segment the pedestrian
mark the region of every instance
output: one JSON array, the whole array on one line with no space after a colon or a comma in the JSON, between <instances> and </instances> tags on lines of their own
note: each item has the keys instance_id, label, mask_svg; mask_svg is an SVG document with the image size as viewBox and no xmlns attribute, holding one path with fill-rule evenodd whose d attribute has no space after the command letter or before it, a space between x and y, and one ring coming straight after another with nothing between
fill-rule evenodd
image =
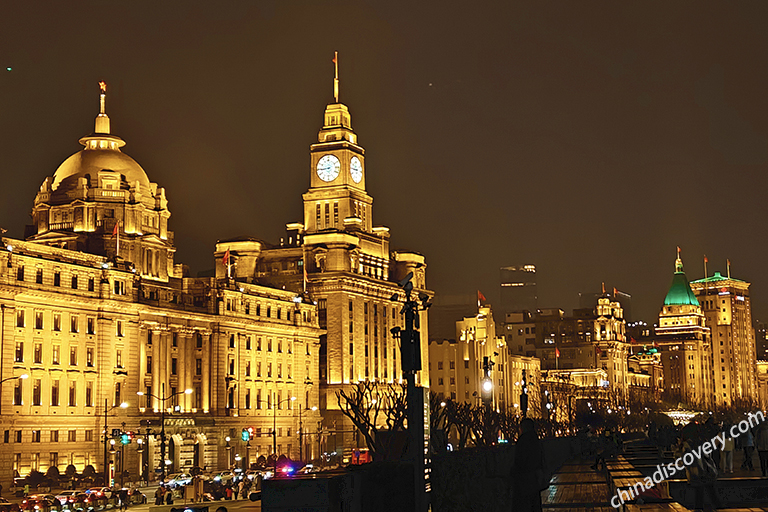
<instances>
[{"instance_id":1,"label":"pedestrian","mask_svg":"<svg viewBox=\"0 0 768 512\"><path fill-rule=\"evenodd\" d=\"M695 498L695 509L699 510L703 508L704 494L706 493L712 505L716 508L721 508L721 503L715 487L717 479L717 469L712 458L708 455L702 452L702 456L696 459L692 465L686 467L686 476L690 487L694 488ZM690 422L681 432L680 442L676 453L676 457L681 457L686 453L692 452L692 448L699 445L702 434L697 424Z\"/></svg>"},{"instance_id":2,"label":"pedestrian","mask_svg":"<svg viewBox=\"0 0 768 512\"><path fill-rule=\"evenodd\" d=\"M722 455L720 457L723 463L723 473L733 473L733 458L735 447L735 440L731 437L726 437L723 445L721 449ZM730 424L724 428L724 432L730 432Z\"/></svg>"},{"instance_id":3,"label":"pedestrian","mask_svg":"<svg viewBox=\"0 0 768 512\"><path fill-rule=\"evenodd\" d=\"M240 481L239 486L239 492L241 499L245 499L246 495L244 490L246 485L245 482L246 477L245 477Z\"/></svg>"},{"instance_id":4,"label":"pedestrian","mask_svg":"<svg viewBox=\"0 0 768 512\"><path fill-rule=\"evenodd\" d=\"M128 495L128 491L126 488L122 488L118 493L118 497L120 501L120 509L121 511L125 511L127 509L129 496Z\"/></svg>"},{"instance_id":5,"label":"pedestrian","mask_svg":"<svg viewBox=\"0 0 768 512\"><path fill-rule=\"evenodd\" d=\"M768 423L762 421L756 430L755 441L756 449L757 449L760 461L762 476L764 477L768 477Z\"/></svg>"},{"instance_id":6,"label":"pedestrian","mask_svg":"<svg viewBox=\"0 0 768 512\"><path fill-rule=\"evenodd\" d=\"M170 488L166 491L165 495L166 499L166 505L173 505L173 497L174 491Z\"/></svg>"},{"instance_id":7,"label":"pedestrian","mask_svg":"<svg viewBox=\"0 0 768 512\"><path fill-rule=\"evenodd\" d=\"M521 431L515 446L514 461L511 472L511 476L513 492L513 512L542 512L540 491L547 487L542 445L536 433L534 421L529 418L524 418L519 425Z\"/></svg>"},{"instance_id":8,"label":"pedestrian","mask_svg":"<svg viewBox=\"0 0 768 512\"><path fill-rule=\"evenodd\" d=\"M158 506L163 504L163 487L159 485L154 494L155 501L155 505Z\"/></svg>"},{"instance_id":9,"label":"pedestrian","mask_svg":"<svg viewBox=\"0 0 768 512\"><path fill-rule=\"evenodd\" d=\"M227 500L232 500L233 492L231 485L227 485L225 491Z\"/></svg>"},{"instance_id":10,"label":"pedestrian","mask_svg":"<svg viewBox=\"0 0 768 512\"><path fill-rule=\"evenodd\" d=\"M747 430L747 432L741 436L744 456L744 460L741 467L742 471L747 469L753 472L754 468L752 460L752 456L754 451L754 437L751 430Z\"/></svg>"}]
</instances>

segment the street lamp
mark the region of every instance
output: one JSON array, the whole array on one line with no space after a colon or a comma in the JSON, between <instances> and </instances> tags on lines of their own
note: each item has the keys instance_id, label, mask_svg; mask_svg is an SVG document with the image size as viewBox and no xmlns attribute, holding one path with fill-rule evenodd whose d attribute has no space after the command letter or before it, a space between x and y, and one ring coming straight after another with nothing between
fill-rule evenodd
<instances>
[{"instance_id":1,"label":"street lamp","mask_svg":"<svg viewBox=\"0 0 768 512\"><path fill-rule=\"evenodd\" d=\"M123 402L118 405L110 407L108 405L108 399L105 399L104 414L104 460L103 464L104 476L104 486L110 486L108 471L109 464L108 463L108 440L109 440L107 423L108 413L117 408L126 408L130 405L126 402Z\"/></svg>"},{"instance_id":2,"label":"street lamp","mask_svg":"<svg viewBox=\"0 0 768 512\"><path fill-rule=\"evenodd\" d=\"M299 411L300 420L299 423L299 430L300 452L300 461L304 462L303 461L303 433L302 412L305 406L300 406ZM314 406L309 410L316 411L318 407Z\"/></svg>"},{"instance_id":3,"label":"street lamp","mask_svg":"<svg viewBox=\"0 0 768 512\"><path fill-rule=\"evenodd\" d=\"M273 411L273 429L272 433L273 437L273 453L275 457L275 462L277 457L276 438L276 412L280 404L291 401L295 401L297 397L293 396L280 401L279 401L274 404Z\"/></svg>"},{"instance_id":4,"label":"street lamp","mask_svg":"<svg viewBox=\"0 0 768 512\"><path fill-rule=\"evenodd\" d=\"M174 393L169 396L165 397L165 384L163 383L161 387L161 398L151 393L137 392L137 395L150 397L160 401L161 409L161 482L164 482L166 474L166 464L167 466L166 455L165 424L164 420L166 407L165 406L165 402L179 395L186 394L190 394L194 391L190 388Z\"/></svg>"}]
</instances>

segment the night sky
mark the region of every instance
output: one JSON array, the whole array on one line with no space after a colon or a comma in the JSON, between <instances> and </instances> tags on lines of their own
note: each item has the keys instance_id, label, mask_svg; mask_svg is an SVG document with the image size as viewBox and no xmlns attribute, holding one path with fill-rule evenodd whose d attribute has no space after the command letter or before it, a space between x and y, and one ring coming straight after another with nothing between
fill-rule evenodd
<instances>
[{"instance_id":1,"label":"night sky","mask_svg":"<svg viewBox=\"0 0 768 512\"><path fill-rule=\"evenodd\" d=\"M366 153L367 189L374 198L374 224L391 227L393 248L419 251L428 258L428 285L439 294L474 294L478 288L492 301L497 300L499 266L528 263L538 266L539 307L577 308L579 292L599 291L601 282L632 294L634 317L654 321L674 273L675 246L680 246L689 280L703 276L703 254L708 255L710 274L732 260L731 276L752 282L753 316L768 319L768 239L765 227L768 181L768 2L410 2L102 1L95 2L7 1L0 4L0 225L20 239L38 187L67 157L81 149L77 139L92 132L98 108L98 80L108 82L107 110L115 133L128 143L122 150L141 164L151 180L166 188L178 250L176 261L188 264L194 273L211 268L215 240L247 235L278 243L287 222L303 221L301 195L309 186L309 145L316 141L325 105L332 101L333 51L339 50L342 102L350 107L353 126Z\"/></svg>"}]
</instances>

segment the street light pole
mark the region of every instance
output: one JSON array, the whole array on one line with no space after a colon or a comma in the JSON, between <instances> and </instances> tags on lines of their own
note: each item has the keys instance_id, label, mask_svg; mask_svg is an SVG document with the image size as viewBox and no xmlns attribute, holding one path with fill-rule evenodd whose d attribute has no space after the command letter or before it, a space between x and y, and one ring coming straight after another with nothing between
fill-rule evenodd
<instances>
[{"instance_id":1,"label":"street light pole","mask_svg":"<svg viewBox=\"0 0 768 512\"><path fill-rule=\"evenodd\" d=\"M161 409L161 481L164 482L166 474L166 454L165 425L165 408L166 410L165 402L181 394L190 394L194 391L190 388L174 393L166 397L165 394L165 382L161 386L161 397L139 391L136 395L149 397L160 401Z\"/></svg>"},{"instance_id":2,"label":"street light pole","mask_svg":"<svg viewBox=\"0 0 768 512\"><path fill-rule=\"evenodd\" d=\"M108 404L108 398L105 398L104 415L104 465L104 485L109 486L109 474L108 467L109 469L108 452L108 439L109 441L107 421L108 417L108 413L112 410L116 408L126 408L130 405L126 402L123 402L117 406L109 407Z\"/></svg>"},{"instance_id":3,"label":"street light pole","mask_svg":"<svg viewBox=\"0 0 768 512\"><path fill-rule=\"evenodd\" d=\"M276 460L277 456L276 433L276 411L280 404L290 401L295 401L297 397L290 397L275 403L273 409L273 429L272 433L273 437L273 454Z\"/></svg>"}]
</instances>

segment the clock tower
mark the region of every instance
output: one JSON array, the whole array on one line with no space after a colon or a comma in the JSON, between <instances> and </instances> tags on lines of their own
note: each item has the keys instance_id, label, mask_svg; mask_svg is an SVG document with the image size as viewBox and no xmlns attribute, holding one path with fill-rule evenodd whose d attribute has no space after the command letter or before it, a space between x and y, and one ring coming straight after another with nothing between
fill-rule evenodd
<instances>
[{"instance_id":1,"label":"clock tower","mask_svg":"<svg viewBox=\"0 0 768 512\"><path fill-rule=\"evenodd\" d=\"M331 230L344 230L355 227L365 232L372 233L372 208L373 198L367 194L365 186L365 151L357 142L357 136L352 129L351 118L348 107L338 101L338 94L336 94L336 101L326 107L324 115L324 124L318 135L318 142L310 145L310 189L303 195L305 234Z\"/></svg>"}]
</instances>

